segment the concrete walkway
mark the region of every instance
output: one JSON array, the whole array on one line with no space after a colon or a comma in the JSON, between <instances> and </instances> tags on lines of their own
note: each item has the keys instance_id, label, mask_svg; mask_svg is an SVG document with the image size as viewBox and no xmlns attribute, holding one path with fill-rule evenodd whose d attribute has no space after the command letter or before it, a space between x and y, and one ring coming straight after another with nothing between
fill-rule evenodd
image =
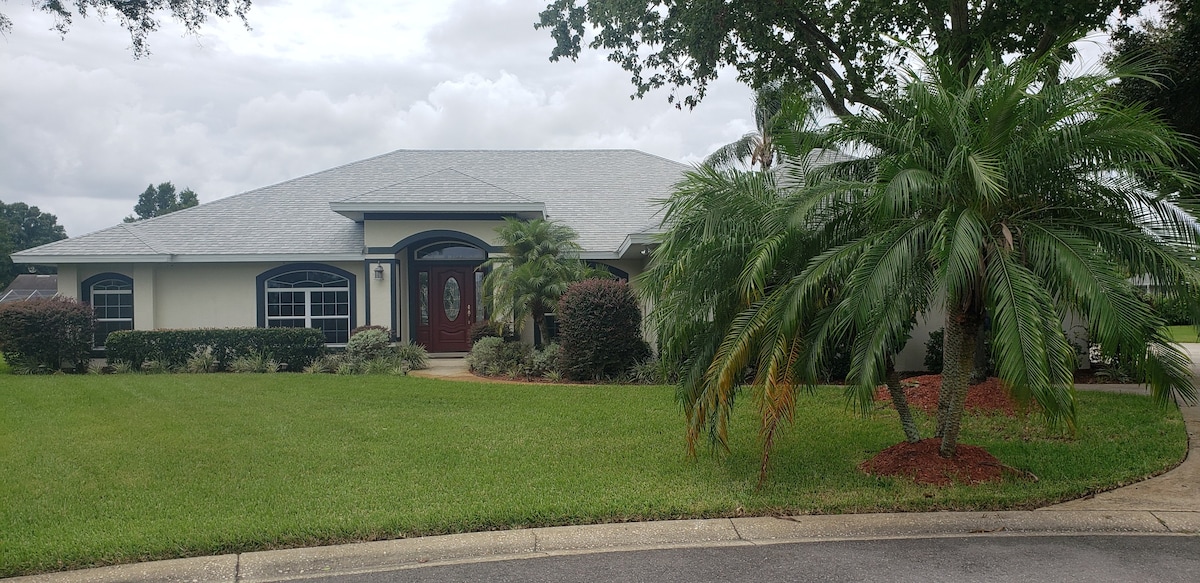
<instances>
[{"instance_id":1,"label":"concrete walkway","mask_svg":"<svg viewBox=\"0 0 1200 583\"><path fill-rule=\"evenodd\" d=\"M5 581L28 583L71 583L224 582L259 583L302 580L311 577L381 572L443 564L589 553L669 548L756 545L815 541L1032 535L1117 534L1200 536L1200 407L1182 407L1189 440L1189 453L1181 465L1159 477L1091 497L1032 511L904 513L734 518L572 526L473 533L296 549L277 550L142 563L18 578ZM468 372L462 359L434 359L430 368L411 375L452 380L479 380ZM1116 385L1092 388L1124 392L1145 392L1139 386ZM1200 344L1187 345L1195 373L1200 362Z\"/></svg>"}]
</instances>

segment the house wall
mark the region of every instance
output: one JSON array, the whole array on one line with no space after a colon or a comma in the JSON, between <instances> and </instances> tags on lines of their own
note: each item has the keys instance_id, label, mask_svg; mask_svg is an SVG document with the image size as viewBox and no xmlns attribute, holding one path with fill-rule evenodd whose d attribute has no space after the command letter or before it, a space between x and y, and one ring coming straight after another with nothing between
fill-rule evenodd
<instances>
[{"instance_id":1,"label":"house wall","mask_svg":"<svg viewBox=\"0 0 1200 583\"><path fill-rule=\"evenodd\" d=\"M364 220L364 239L366 247L391 247L409 236L423 232L440 230L461 232L476 237L493 245L499 245L495 229L504 224L502 220L423 220Z\"/></svg>"},{"instance_id":2,"label":"house wall","mask_svg":"<svg viewBox=\"0 0 1200 583\"><path fill-rule=\"evenodd\" d=\"M130 276L134 282L134 327L139 330L162 329L257 327L257 298L261 290L256 289L256 276L270 269L287 264L279 262L254 263L192 263L59 265L59 294L77 298L80 294L79 283L94 275L110 272ZM365 297L370 275L362 262L329 262L330 266L341 268L355 275L356 289L354 327L365 323Z\"/></svg>"}]
</instances>

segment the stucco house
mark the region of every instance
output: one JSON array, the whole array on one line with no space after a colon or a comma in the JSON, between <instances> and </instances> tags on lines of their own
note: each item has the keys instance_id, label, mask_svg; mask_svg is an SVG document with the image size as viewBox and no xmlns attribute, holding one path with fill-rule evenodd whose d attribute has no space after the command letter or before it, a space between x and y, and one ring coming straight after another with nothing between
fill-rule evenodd
<instances>
[{"instance_id":1,"label":"stucco house","mask_svg":"<svg viewBox=\"0 0 1200 583\"><path fill-rule=\"evenodd\" d=\"M442 151L399 150L140 222L125 224L16 253L14 262L58 266L58 294L91 302L98 321L97 348L110 331L212 327L314 327L322 330L329 345L345 344L353 327L370 324L391 328L399 341L418 341L434 353L464 352L470 349L467 331L482 318L480 264L499 251L495 230L505 217L546 218L576 229L584 258L629 278L644 270L646 247L659 224L659 200L667 197L688 166L634 150Z\"/></svg>"}]
</instances>

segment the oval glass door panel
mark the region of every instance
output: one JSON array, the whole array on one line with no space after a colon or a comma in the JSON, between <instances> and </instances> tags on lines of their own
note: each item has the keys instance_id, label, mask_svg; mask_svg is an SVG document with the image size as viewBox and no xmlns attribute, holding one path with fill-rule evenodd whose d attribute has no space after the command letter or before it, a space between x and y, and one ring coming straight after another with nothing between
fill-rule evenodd
<instances>
[{"instance_id":1,"label":"oval glass door panel","mask_svg":"<svg viewBox=\"0 0 1200 583\"><path fill-rule=\"evenodd\" d=\"M449 277L444 285L443 302L445 315L449 321L455 321L460 313L461 305L461 294L459 284L455 277Z\"/></svg>"}]
</instances>

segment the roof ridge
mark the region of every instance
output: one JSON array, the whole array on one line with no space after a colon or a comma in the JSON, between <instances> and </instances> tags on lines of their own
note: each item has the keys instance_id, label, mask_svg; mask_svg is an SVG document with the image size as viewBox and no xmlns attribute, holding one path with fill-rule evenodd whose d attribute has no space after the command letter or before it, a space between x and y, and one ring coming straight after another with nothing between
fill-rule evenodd
<instances>
[{"instance_id":1,"label":"roof ridge","mask_svg":"<svg viewBox=\"0 0 1200 583\"><path fill-rule=\"evenodd\" d=\"M133 227L134 223L123 223L117 226L123 227L125 231L131 235L155 253L164 254L169 254L169 252L164 251L157 247L152 243L134 230Z\"/></svg>"}]
</instances>

